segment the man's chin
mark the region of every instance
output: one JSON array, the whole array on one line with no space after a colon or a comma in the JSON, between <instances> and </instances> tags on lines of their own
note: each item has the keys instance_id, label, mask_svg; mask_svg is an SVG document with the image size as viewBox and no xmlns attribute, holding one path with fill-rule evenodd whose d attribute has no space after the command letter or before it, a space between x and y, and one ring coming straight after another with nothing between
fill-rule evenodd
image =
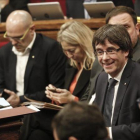
<instances>
[{"instance_id":1,"label":"man's chin","mask_svg":"<svg viewBox=\"0 0 140 140\"><path fill-rule=\"evenodd\" d=\"M111 69L105 69L104 67L104 71L109 74L110 74L114 71Z\"/></svg>"},{"instance_id":2,"label":"man's chin","mask_svg":"<svg viewBox=\"0 0 140 140\"><path fill-rule=\"evenodd\" d=\"M24 50L18 47L15 47L18 52L23 52Z\"/></svg>"}]
</instances>

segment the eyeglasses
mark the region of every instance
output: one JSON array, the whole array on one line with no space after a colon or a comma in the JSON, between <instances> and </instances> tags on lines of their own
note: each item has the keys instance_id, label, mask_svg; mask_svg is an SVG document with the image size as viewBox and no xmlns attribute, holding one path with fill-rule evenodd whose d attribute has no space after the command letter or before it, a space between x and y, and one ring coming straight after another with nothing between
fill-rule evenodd
<instances>
[{"instance_id":1,"label":"eyeglasses","mask_svg":"<svg viewBox=\"0 0 140 140\"><path fill-rule=\"evenodd\" d=\"M111 55L116 54L116 51L117 53L120 49L121 51L121 48L116 49L114 48L110 48L105 51L101 50L102 49L97 49L95 53L96 53L97 56L102 57L106 51L106 54Z\"/></svg>"},{"instance_id":2,"label":"eyeglasses","mask_svg":"<svg viewBox=\"0 0 140 140\"><path fill-rule=\"evenodd\" d=\"M8 33L6 31L3 37L5 38L8 38L10 41L10 39L14 40L18 42L23 40L27 34L30 28L30 26L25 32L22 37L10 37L6 34Z\"/></svg>"}]
</instances>

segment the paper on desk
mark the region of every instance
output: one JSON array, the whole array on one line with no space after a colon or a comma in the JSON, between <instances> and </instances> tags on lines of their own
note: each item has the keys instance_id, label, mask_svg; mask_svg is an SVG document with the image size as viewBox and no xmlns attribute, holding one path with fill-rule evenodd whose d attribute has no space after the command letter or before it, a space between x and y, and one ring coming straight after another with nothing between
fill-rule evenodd
<instances>
[{"instance_id":1,"label":"paper on desk","mask_svg":"<svg viewBox=\"0 0 140 140\"><path fill-rule=\"evenodd\" d=\"M1 97L0 100L0 105L5 106L11 105L5 100L5 99Z\"/></svg>"},{"instance_id":2,"label":"paper on desk","mask_svg":"<svg viewBox=\"0 0 140 140\"><path fill-rule=\"evenodd\" d=\"M39 109L32 105L30 105L26 107L29 108L38 112L39 111L41 111Z\"/></svg>"},{"instance_id":3,"label":"paper on desk","mask_svg":"<svg viewBox=\"0 0 140 140\"><path fill-rule=\"evenodd\" d=\"M0 105L5 106L9 106L7 107L1 108L0 110L12 109L11 108L13 107L11 106L10 106L9 102L7 102L4 98L0 97Z\"/></svg>"}]
</instances>

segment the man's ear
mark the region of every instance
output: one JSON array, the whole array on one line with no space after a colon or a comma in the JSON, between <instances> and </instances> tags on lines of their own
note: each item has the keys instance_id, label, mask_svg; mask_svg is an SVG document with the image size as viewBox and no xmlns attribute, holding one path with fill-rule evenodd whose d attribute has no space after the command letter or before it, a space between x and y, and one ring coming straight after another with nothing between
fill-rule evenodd
<instances>
[{"instance_id":1,"label":"man's ear","mask_svg":"<svg viewBox=\"0 0 140 140\"><path fill-rule=\"evenodd\" d=\"M67 139L70 140L78 140L78 139L72 136L71 136Z\"/></svg>"},{"instance_id":2,"label":"man's ear","mask_svg":"<svg viewBox=\"0 0 140 140\"><path fill-rule=\"evenodd\" d=\"M137 35L139 35L140 24L138 22L135 27L137 32Z\"/></svg>"}]
</instances>

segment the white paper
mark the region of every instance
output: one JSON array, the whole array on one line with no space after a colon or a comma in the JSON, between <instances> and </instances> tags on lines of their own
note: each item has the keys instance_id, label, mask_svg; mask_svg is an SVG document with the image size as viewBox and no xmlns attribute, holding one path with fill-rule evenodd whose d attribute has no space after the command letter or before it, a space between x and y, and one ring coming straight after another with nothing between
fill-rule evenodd
<instances>
[{"instance_id":1,"label":"white paper","mask_svg":"<svg viewBox=\"0 0 140 140\"><path fill-rule=\"evenodd\" d=\"M8 102L3 98L1 96L0 101L0 105L5 106L11 105L8 103L10 102Z\"/></svg>"},{"instance_id":2,"label":"white paper","mask_svg":"<svg viewBox=\"0 0 140 140\"><path fill-rule=\"evenodd\" d=\"M4 98L0 97L0 105L5 106L9 106L9 107L0 108L0 110L4 110L14 108L11 106L8 105L10 105L9 102L7 102Z\"/></svg>"},{"instance_id":3,"label":"white paper","mask_svg":"<svg viewBox=\"0 0 140 140\"><path fill-rule=\"evenodd\" d=\"M32 105L31 105L27 106L27 107L38 112L39 111L41 111L39 109Z\"/></svg>"}]
</instances>

